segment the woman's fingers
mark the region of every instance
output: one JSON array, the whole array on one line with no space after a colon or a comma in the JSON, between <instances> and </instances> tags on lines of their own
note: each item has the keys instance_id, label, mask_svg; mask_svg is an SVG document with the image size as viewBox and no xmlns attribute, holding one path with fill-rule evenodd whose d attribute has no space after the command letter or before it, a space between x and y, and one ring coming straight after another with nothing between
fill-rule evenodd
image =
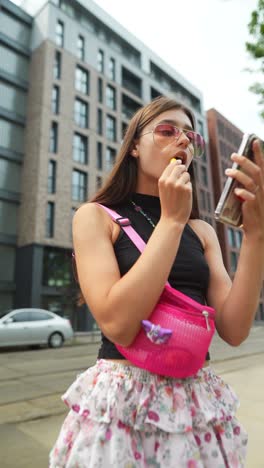
<instances>
[{"instance_id":1,"label":"woman's fingers","mask_svg":"<svg viewBox=\"0 0 264 468\"><path fill-rule=\"evenodd\" d=\"M258 187L258 184L249 176L245 173L240 170L229 168L231 169L226 169L225 174L235 179L249 191L253 193L255 193Z\"/></svg>"},{"instance_id":2,"label":"woman's fingers","mask_svg":"<svg viewBox=\"0 0 264 468\"><path fill-rule=\"evenodd\" d=\"M234 191L237 196L244 202L245 201L254 201L256 197L256 195L251 192L246 190L247 189L240 188L236 188Z\"/></svg>"},{"instance_id":3,"label":"woman's fingers","mask_svg":"<svg viewBox=\"0 0 264 468\"><path fill-rule=\"evenodd\" d=\"M175 176L180 177L181 174L187 171L187 170L186 166L181 163L181 161L174 161L169 164L168 165L163 172L160 178L160 180L165 180L169 178L171 176Z\"/></svg>"},{"instance_id":4,"label":"woman's fingers","mask_svg":"<svg viewBox=\"0 0 264 468\"><path fill-rule=\"evenodd\" d=\"M260 189L259 196L264 190L264 155L261 148L260 142L256 140L253 142L254 158L254 162L243 156L236 154L232 154L231 159L237 163L238 163L241 169L233 169L231 168L226 170L226 174L231 177L235 179L246 188L246 189L254 194Z\"/></svg>"},{"instance_id":5,"label":"woman's fingers","mask_svg":"<svg viewBox=\"0 0 264 468\"><path fill-rule=\"evenodd\" d=\"M253 143L254 160L256 164L257 164L261 171L261 182L263 186L264 184L264 143L259 140L255 140Z\"/></svg>"}]
</instances>

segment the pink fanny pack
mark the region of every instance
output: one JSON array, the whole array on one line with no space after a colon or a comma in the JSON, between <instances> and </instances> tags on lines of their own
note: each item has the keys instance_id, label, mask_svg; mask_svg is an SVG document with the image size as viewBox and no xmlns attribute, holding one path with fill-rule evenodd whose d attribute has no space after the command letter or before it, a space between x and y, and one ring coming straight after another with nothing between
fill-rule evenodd
<instances>
[{"instance_id":1,"label":"pink fanny pack","mask_svg":"<svg viewBox=\"0 0 264 468\"><path fill-rule=\"evenodd\" d=\"M215 331L215 309L201 304L171 287L167 282L157 304L151 314L148 320L143 320L141 329L130 346L126 347L114 344L123 356L137 366L157 374L178 378L184 378L194 375L203 365L212 339ZM109 213L112 219L119 224L139 250L141 253L144 249L146 244L132 227L128 218L124 218L114 211L100 204Z\"/></svg>"}]
</instances>

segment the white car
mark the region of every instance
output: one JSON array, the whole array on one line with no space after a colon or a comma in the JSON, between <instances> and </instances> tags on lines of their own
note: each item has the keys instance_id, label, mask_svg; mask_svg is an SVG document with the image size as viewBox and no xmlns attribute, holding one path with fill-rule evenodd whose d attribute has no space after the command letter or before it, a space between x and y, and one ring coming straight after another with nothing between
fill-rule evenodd
<instances>
[{"instance_id":1,"label":"white car","mask_svg":"<svg viewBox=\"0 0 264 468\"><path fill-rule=\"evenodd\" d=\"M49 347L58 348L62 346L65 340L73 339L73 330L69 320L61 317L56 314L46 310L34 308L25 308L23 309L17 309L7 313L0 318L0 347L16 346L37 345L47 344Z\"/></svg>"}]
</instances>

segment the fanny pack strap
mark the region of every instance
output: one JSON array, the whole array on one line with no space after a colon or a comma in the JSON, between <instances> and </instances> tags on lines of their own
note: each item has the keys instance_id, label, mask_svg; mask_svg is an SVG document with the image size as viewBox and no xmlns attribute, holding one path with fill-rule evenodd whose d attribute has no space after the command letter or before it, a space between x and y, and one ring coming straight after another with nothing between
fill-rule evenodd
<instances>
[{"instance_id":1,"label":"fanny pack strap","mask_svg":"<svg viewBox=\"0 0 264 468\"><path fill-rule=\"evenodd\" d=\"M145 248L146 244L136 231L134 229L131 225L131 223L129 219L125 217L120 216L120 214L101 204L97 203L100 206L108 213L111 217L125 232L131 240L141 253L142 253ZM170 285L169 282L166 282L167 285Z\"/></svg>"}]
</instances>

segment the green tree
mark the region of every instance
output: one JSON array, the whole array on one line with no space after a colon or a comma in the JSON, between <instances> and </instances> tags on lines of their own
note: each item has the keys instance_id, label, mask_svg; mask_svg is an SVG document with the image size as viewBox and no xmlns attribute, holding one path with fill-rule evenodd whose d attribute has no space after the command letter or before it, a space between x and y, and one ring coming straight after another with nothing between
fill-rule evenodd
<instances>
[{"instance_id":1,"label":"green tree","mask_svg":"<svg viewBox=\"0 0 264 468\"><path fill-rule=\"evenodd\" d=\"M249 25L248 23L249 32L252 37L252 42L246 42L246 48L250 55L257 61L258 67L255 71L262 74L264 73L264 0L258 0L257 9L251 13L251 19ZM260 115L264 120L264 82L255 82L250 88L250 90L259 96L259 102L261 109ZM254 70L248 70L252 72Z\"/></svg>"}]
</instances>

